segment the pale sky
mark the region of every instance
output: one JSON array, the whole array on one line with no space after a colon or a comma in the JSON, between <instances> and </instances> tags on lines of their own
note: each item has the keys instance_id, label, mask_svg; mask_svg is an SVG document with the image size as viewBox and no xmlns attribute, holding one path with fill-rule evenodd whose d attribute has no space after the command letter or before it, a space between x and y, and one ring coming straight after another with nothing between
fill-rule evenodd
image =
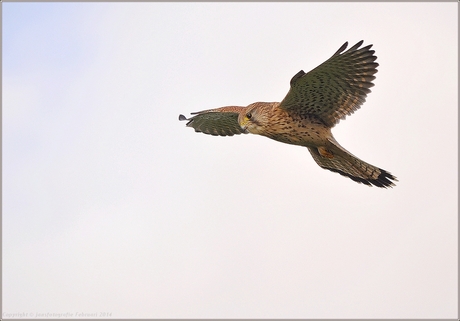
<instances>
[{"instance_id":1,"label":"pale sky","mask_svg":"<svg viewBox=\"0 0 460 321\"><path fill-rule=\"evenodd\" d=\"M457 318L457 279L458 77L458 3L3 3L3 318L24 317L201 318ZM217 137L196 133L178 120L178 115L228 105L244 106L257 101L281 101L287 93L290 79L301 69L308 71L325 61L347 40L351 46L360 40L373 45L379 66L374 86L362 108L332 129L337 140L354 155L399 177L398 186L387 190L359 184L317 166L306 148L279 143L260 136Z\"/></svg>"}]
</instances>

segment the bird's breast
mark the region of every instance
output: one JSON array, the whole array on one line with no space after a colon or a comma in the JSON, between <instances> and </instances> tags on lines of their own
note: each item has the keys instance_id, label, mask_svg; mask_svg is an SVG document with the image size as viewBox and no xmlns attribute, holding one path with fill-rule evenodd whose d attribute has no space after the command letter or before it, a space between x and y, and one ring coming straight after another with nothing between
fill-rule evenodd
<instances>
[{"instance_id":1,"label":"bird's breast","mask_svg":"<svg viewBox=\"0 0 460 321\"><path fill-rule=\"evenodd\" d=\"M281 117L272 117L267 127L265 132L260 134L278 141L285 143L310 147L321 146L327 143L327 139L331 136L331 130L319 119L313 116L294 117L286 113Z\"/></svg>"}]
</instances>

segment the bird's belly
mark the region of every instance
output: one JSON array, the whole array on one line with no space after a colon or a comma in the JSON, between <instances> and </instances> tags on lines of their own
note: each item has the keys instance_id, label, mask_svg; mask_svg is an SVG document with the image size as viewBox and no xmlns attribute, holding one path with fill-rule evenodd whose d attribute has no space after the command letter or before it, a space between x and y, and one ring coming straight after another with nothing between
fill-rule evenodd
<instances>
[{"instance_id":1,"label":"bird's belly","mask_svg":"<svg viewBox=\"0 0 460 321\"><path fill-rule=\"evenodd\" d=\"M306 121L300 121L298 122L292 122L279 126L267 136L273 139L284 143L309 147L325 146L328 142L328 139L331 135L331 130L322 123Z\"/></svg>"}]
</instances>

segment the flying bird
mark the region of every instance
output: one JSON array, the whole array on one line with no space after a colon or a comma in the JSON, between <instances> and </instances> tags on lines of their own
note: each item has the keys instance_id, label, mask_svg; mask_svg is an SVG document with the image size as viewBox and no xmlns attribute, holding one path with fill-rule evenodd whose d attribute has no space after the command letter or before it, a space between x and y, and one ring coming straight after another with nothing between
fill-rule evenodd
<instances>
[{"instance_id":1,"label":"flying bird","mask_svg":"<svg viewBox=\"0 0 460 321\"><path fill-rule=\"evenodd\" d=\"M196 132L214 135L227 136L250 133L265 136L280 142L307 147L313 158L320 167L346 176L359 183L385 188L394 186L397 178L387 171L365 162L350 153L337 142L330 130L342 119L356 111L364 102L373 84L378 65L371 44L361 48L363 40L345 51L349 42L342 45L333 56L309 72L300 71L291 79L289 92L281 102L255 102L245 107L229 106L192 113L193 117L187 118L181 114L179 120L188 120L186 126L194 128Z\"/></svg>"}]
</instances>

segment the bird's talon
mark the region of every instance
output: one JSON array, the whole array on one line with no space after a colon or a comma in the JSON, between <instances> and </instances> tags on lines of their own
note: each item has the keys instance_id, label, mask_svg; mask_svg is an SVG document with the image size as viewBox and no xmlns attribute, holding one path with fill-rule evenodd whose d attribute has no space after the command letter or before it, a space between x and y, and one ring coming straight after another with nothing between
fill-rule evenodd
<instances>
[{"instance_id":1,"label":"bird's talon","mask_svg":"<svg viewBox=\"0 0 460 321\"><path fill-rule=\"evenodd\" d=\"M334 155L325 148L323 147L318 147L318 150L321 156L327 158L331 159L334 158Z\"/></svg>"}]
</instances>

